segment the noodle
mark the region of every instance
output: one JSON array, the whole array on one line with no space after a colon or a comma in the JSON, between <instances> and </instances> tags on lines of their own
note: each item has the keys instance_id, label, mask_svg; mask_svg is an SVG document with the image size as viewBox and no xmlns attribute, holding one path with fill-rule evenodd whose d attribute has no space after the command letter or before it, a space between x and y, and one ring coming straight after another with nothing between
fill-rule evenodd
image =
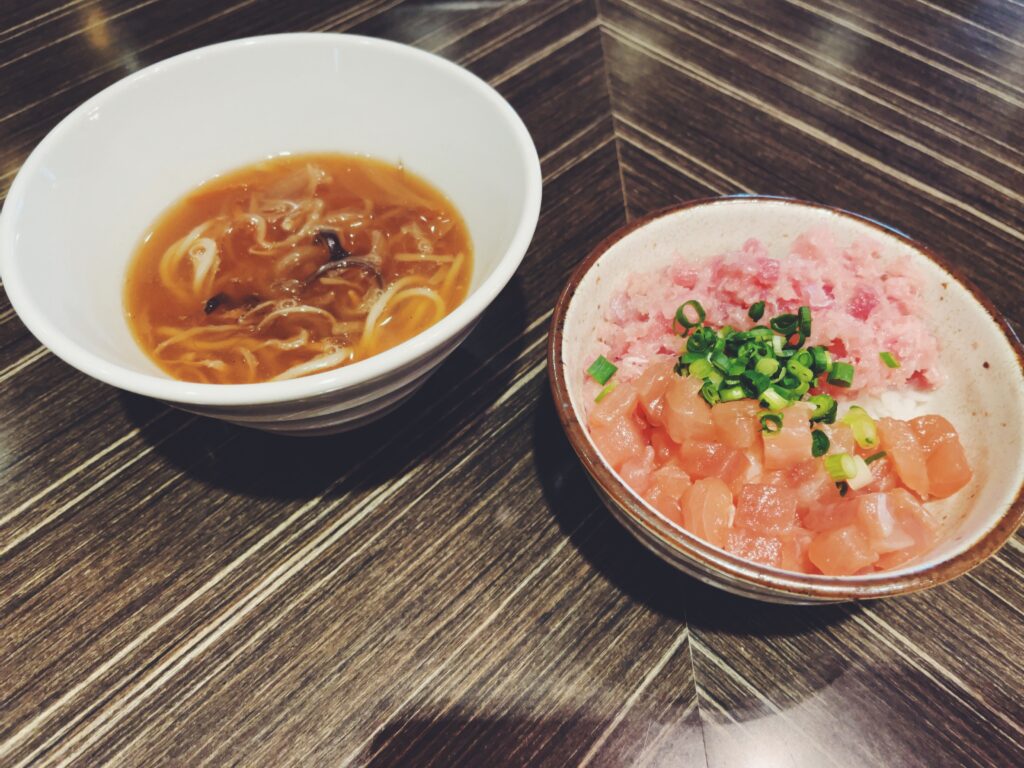
<instances>
[{"instance_id":1,"label":"noodle","mask_svg":"<svg viewBox=\"0 0 1024 768\"><path fill-rule=\"evenodd\" d=\"M175 204L155 224L133 257L126 282L125 301L129 322L139 343L162 369L174 377L196 382L239 383L292 379L349 364L393 347L441 319L465 298L471 273L471 243L461 216L444 197L424 181L402 169L365 158L341 155L313 155L275 158L217 178Z\"/></svg>"}]
</instances>

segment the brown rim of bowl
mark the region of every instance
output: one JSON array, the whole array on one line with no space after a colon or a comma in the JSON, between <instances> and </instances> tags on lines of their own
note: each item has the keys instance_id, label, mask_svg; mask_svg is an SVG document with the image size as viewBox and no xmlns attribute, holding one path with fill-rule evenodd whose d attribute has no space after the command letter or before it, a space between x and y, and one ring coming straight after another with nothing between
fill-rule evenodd
<instances>
[{"instance_id":1,"label":"brown rim of bowl","mask_svg":"<svg viewBox=\"0 0 1024 768\"><path fill-rule=\"evenodd\" d=\"M583 277L613 244L654 220L693 207L742 201L771 201L824 210L857 221L905 243L941 267L969 291L997 325L1016 355L1019 375L1024 379L1024 349L1015 333L991 302L955 267L928 248L888 225L843 209L792 198L756 195L738 195L695 199L659 209L616 230L595 247L575 269L555 304L548 344L549 377L560 420L572 446L594 481L631 519L658 542L643 542L662 557L669 553L680 555L700 567L716 571L748 586L798 596L834 601L884 597L916 591L944 583L969 571L1001 548L1018 528L1024 515L1024 477L1019 479L1013 502L1000 518L964 552L922 570L890 576L823 577L789 572L761 565L730 554L686 532L637 499L592 447L572 407L565 378L562 352L564 325L568 307Z\"/></svg>"}]
</instances>

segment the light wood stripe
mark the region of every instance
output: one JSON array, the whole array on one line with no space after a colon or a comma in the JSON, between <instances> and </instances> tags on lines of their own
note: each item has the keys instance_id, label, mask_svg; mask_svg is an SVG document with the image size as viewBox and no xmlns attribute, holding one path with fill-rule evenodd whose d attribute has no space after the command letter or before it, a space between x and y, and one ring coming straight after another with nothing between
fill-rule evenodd
<instances>
[{"instance_id":1,"label":"light wood stripe","mask_svg":"<svg viewBox=\"0 0 1024 768\"><path fill-rule=\"evenodd\" d=\"M10 511L0 515L0 529L12 520L30 508L43 498L105 457L111 452L138 435L144 430L164 417L170 411L165 411L156 417L146 422L142 426L131 429L130 431L70 470Z\"/></svg>"},{"instance_id":2,"label":"light wood stripe","mask_svg":"<svg viewBox=\"0 0 1024 768\"><path fill-rule=\"evenodd\" d=\"M987 83L939 62L933 58L924 56L888 37L874 32L863 26L800 0L787 0L785 1L825 19L830 23L843 27L873 41L897 51L965 83L969 84L990 95L1018 108L1024 108L1024 102L1011 94L991 86ZM968 70L985 76L1012 91L1020 91L1021 89L988 72L983 71L946 53L949 59Z\"/></svg>"},{"instance_id":3,"label":"light wood stripe","mask_svg":"<svg viewBox=\"0 0 1024 768\"><path fill-rule=\"evenodd\" d=\"M6 42L19 36L29 31L36 26L41 26L49 22L53 18L59 18L65 16L74 8L82 5L85 0L72 0L72 1L48 10L22 22L0 30L0 42Z\"/></svg>"},{"instance_id":4,"label":"light wood stripe","mask_svg":"<svg viewBox=\"0 0 1024 768\"><path fill-rule=\"evenodd\" d=\"M795 734L799 734L829 765L837 765L835 759L828 753L827 748L800 727L782 708L777 705L704 643L691 635L690 640L690 647L704 658L708 659L731 679L751 694L775 715L788 725Z\"/></svg>"},{"instance_id":5,"label":"light wood stripe","mask_svg":"<svg viewBox=\"0 0 1024 768\"><path fill-rule=\"evenodd\" d=\"M672 159L648 146L635 144L627 134L620 135L621 140L625 141L650 154L661 162L689 178L702 184L718 194L726 194L730 192L753 193L753 189L678 147L669 143L663 138L651 133L625 116L618 116L617 121L621 124L628 126L630 130L661 147L677 154L718 178L726 181L727 185L717 184L702 177L695 176Z\"/></svg>"},{"instance_id":6,"label":"light wood stripe","mask_svg":"<svg viewBox=\"0 0 1024 768\"><path fill-rule=\"evenodd\" d=\"M928 0L914 0L919 4L950 18L954 19L959 24L964 24L969 26L1017 47L1024 48L1024 43L990 27L980 24L969 18L954 12Z\"/></svg>"},{"instance_id":7,"label":"light wood stripe","mask_svg":"<svg viewBox=\"0 0 1024 768\"><path fill-rule=\"evenodd\" d=\"M15 362L0 370L0 383L4 382L18 374L19 372L48 355L48 350L43 347L38 347Z\"/></svg>"},{"instance_id":8,"label":"light wood stripe","mask_svg":"<svg viewBox=\"0 0 1024 768\"><path fill-rule=\"evenodd\" d=\"M1020 619L1024 620L1024 608L1010 601L1003 595L998 592L990 586L982 579L973 573L968 573L961 577L972 582L992 598L1000 603L1011 612L1017 614ZM1022 626L1024 626L1024 621L1022 621Z\"/></svg>"},{"instance_id":9,"label":"light wood stripe","mask_svg":"<svg viewBox=\"0 0 1024 768\"><path fill-rule=\"evenodd\" d=\"M990 713L994 715L1019 734L1024 735L1024 727L989 704L982 695L960 677L940 663L922 648L882 619L875 611L866 610L862 612L846 609L850 618L875 637L879 639L908 663L968 708L978 717L988 722L988 717L974 704L981 704ZM885 629L885 633L881 632L863 617L870 617L872 622ZM934 674L921 663L922 660L938 674ZM897 642L893 642L889 637L894 638ZM970 699L966 698L962 694L966 694Z\"/></svg>"},{"instance_id":10,"label":"light wood stripe","mask_svg":"<svg viewBox=\"0 0 1024 768\"><path fill-rule=\"evenodd\" d=\"M104 14L93 22L80 27L69 33L49 40L41 46L25 51L13 57L3 59L0 63L0 71L17 63L31 56L35 55L74 38L85 34L90 30L114 21L138 10L160 1L158 0L143 0L137 4L128 8L117 11L108 15Z\"/></svg>"},{"instance_id":11,"label":"light wood stripe","mask_svg":"<svg viewBox=\"0 0 1024 768\"><path fill-rule=\"evenodd\" d=\"M777 78L793 89L821 103L911 147L1011 198L1024 199L1019 192L983 175L954 157L937 151L933 148L873 118L863 111L848 109L842 101L828 97L815 89L801 85L798 81L781 75ZM729 34L798 66L817 77L823 78L884 108L892 110L918 124L923 123L904 110L898 109L894 103L884 101L846 79L832 74L827 67L817 68L798 58L791 56L778 46L765 42L735 26L727 27L711 16L699 13L693 6L683 6L675 0L671 0L673 5ZM928 122L929 127L941 136L1017 171L1024 171L1024 165L1013 162L1005 156L995 156ZM621 0L622 3L715 47L714 43L647 9L642 8L629 0ZM785 43L813 55L792 41L786 39ZM723 8L721 14L738 21L733 15ZM759 31L775 39L780 39L766 30ZM833 66L837 64L835 60L827 58L823 60Z\"/></svg>"},{"instance_id":12,"label":"light wood stripe","mask_svg":"<svg viewBox=\"0 0 1024 768\"><path fill-rule=\"evenodd\" d=\"M647 54L673 68L723 93L763 112L781 121L823 144L831 147L937 200L963 211L1024 243L1024 233L977 208L921 180L895 168L812 125L776 107L750 92L732 85L713 75L704 68L677 58L648 42L637 38L617 26L610 26L611 33L623 43Z\"/></svg>"},{"instance_id":13,"label":"light wood stripe","mask_svg":"<svg viewBox=\"0 0 1024 768\"><path fill-rule=\"evenodd\" d=\"M684 628L666 650L659 660L649 670L635 690L626 700L623 706L581 759L579 763L579 768L586 768L592 761L632 708L653 682L662 672L668 663L688 639L689 635L688 629Z\"/></svg>"},{"instance_id":14,"label":"light wood stripe","mask_svg":"<svg viewBox=\"0 0 1024 768\"><path fill-rule=\"evenodd\" d=\"M364 22L401 5L404 0L369 0L340 12L334 16L310 27L310 31L341 31L357 24Z\"/></svg>"},{"instance_id":15,"label":"light wood stripe","mask_svg":"<svg viewBox=\"0 0 1024 768\"><path fill-rule=\"evenodd\" d=\"M93 493L102 488L168 440L183 431L194 422L194 418L187 420L165 436L142 449L136 454L96 481L73 498L46 515L36 518L24 529L16 531L14 537L7 541L0 540L0 557L5 555L48 525L76 507ZM64 477L53 485L63 484ZM19 507L19 512L25 511ZM25 505L25 509L31 508Z\"/></svg>"},{"instance_id":16,"label":"light wood stripe","mask_svg":"<svg viewBox=\"0 0 1024 768\"><path fill-rule=\"evenodd\" d=\"M459 61L464 67L481 59L499 49L514 39L525 35L532 30L537 28L552 18L573 6L575 0L550 0L544 5L542 13L535 16L527 25L512 27L503 33L495 36L485 44L480 46L463 56ZM502 12L495 17L498 18L521 7L530 0L523 2L514 2L502 7Z\"/></svg>"},{"instance_id":17,"label":"light wood stripe","mask_svg":"<svg viewBox=\"0 0 1024 768\"><path fill-rule=\"evenodd\" d=\"M498 75L490 79L490 83L493 87L497 87L541 62L553 53L580 39L588 33L598 28L599 22L595 19L529 56L521 60Z\"/></svg>"},{"instance_id":18,"label":"light wood stripe","mask_svg":"<svg viewBox=\"0 0 1024 768\"><path fill-rule=\"evenodd\" d=\"M123 61L117 60L100 67L86 71L80 79L73 79L46 93L40 98L33 101L27 101L15 110L0 115L0 125L41 105L52 100L56 97L95 80L103 75L123 67ZM219 10L206 19L193 25L177 29L171 35L153 40L146 46L135 50L136 55L163 44L218 18L225 17L240 9L254 4L259 0L241 0L241 2ZM16 167L0 177L1 180L14 177L20 168ZM143 6L136 6L124 12L129 13ZM29 153L30 147L26 147L24 154L25 158ZM146 5L162 0L148 0Z\"/></svg>"}]
</instances>

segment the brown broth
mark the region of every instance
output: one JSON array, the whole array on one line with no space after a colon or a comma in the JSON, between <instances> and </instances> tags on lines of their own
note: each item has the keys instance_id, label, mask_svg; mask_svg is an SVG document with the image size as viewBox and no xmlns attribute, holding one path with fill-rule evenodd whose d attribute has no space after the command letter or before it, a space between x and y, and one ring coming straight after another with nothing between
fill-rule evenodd
<instances>
[{"instance_id":1,"label":"brown broth","mask_svg":"<svg viewBox=\"0 0 1024 768\"><path fill-rule=\"evenodd\" d=\"M129 264L125 288L125 312L138 343L161 369L179 380L214 383L249 383L318 372L361 360L395 346L427 328L465 300L472 272L472 248L467 227L452 203L426 181L400 167L363 157L337 154L314 154L274 158L233 171L202 185L166 210L146 233ZM373 263L384 281L381 287L372 271L354 266L310 279L332 257L326 233L335 233L348 258Z\"/></svg>"}]
</instances>

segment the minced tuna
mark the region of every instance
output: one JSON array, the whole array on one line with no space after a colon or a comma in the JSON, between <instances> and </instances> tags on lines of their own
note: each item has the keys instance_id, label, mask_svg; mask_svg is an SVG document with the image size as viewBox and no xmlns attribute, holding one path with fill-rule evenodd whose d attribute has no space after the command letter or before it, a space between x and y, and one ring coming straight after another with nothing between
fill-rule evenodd
<instances>
[{"instance_id":1,"label":"minced tuna","mask_svg":"<svg viewBox=\"0 0 1024 768\"><path fill-rule=\"evenodd\" d=\"M921 291L922 277L909 261L886 259L876 241L860 240L841 248L827 229L809 231L796 238L786 258L771 258L763 242L751 237L740 249L697 262L682 256L663 270L632 275L620 293L614 296L596 333L595 354L603 354L619 367L618 380L627 382L637 377L655 357L678 355L682 341L672 328L675 311L685 300L699 300L716 324L745 329L753 325L746 312L754 302L765 301L765 317L796 311L800 305L810 306L815 320L808 344L826 345L836 358L854 363L857 375L847 394L876 395L894 389L931 390L941 383L943 376L938 366L938 339L928 326ZM887 368L878 355L887 350L901 363L899 368Z\"/></svg>"}]
</instances>

